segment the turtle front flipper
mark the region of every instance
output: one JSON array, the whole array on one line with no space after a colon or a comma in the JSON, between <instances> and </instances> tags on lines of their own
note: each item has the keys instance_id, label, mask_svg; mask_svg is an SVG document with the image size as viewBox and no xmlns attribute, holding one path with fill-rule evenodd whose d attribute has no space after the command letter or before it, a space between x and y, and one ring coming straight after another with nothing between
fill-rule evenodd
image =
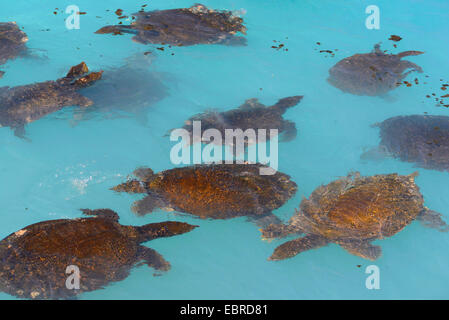
<instances>
[{"instance_id":1,"label":"turtle front flipper","mask_svg":"<svg viewBox=\"0 0 449 320\"><path fill-rule=\"evenodd\" d=\"M150 213L151 213L156 209L169 207L169 206L162 198L157 195L150 193L144 198L133 203L132 208L131 208L133 212L139 215L144 215Z\"/></svg>"},{"instance_id":2,"label":"turtle front flipper","mask_svg":"<svg viewBox=\"0 0 449 320\"><path fill-rule=\"evenodd\" d=\"M138 227L135 227L134 231L135 230L138 242L141 243L163 237L170 237L183 234L189 232L198 227L195 225L191 225L187 223L172 221L167 221L165 222L157 223L153 223Z\"/></svg>"},{"instance_id":3,"label":"turtle front flipper","mask_svg":"<svg viewBox=\"0 0 449 320\"><path fill-rule=\"evenodd\" d=\"M140 246L138 254L140 259L138 260L143 260L145 264L159 271L166 271L170 270L171 266L169 262L164 259L163 256L153 249L144 246Z\"/></svg>"},{"instance_id":4,"label":"turtle front flipper","mask_svg":"<svg viewBox=\"0 0 449 320\"><path fill-rule=\"evenodd\" d=\"M93 105L94 103L92 100L75 92L74 92L72 96L73 105L77 105L81 107L88 107Z\"/></svg>"},{"instance_id":5,"label":"turtle front flipper","mask_svg":"<svg viewBox=\"0 0 449 320\"><path fill-rule=\"evenodd\" d=\"M382 252L381 247L376 245L372 245L370 242L366 241L352 241L350 242L338 243L339 245L350 253L357 256L364 258L364 259L373 260L373 261L377 259L381 256Z\"/></svg>"},{"instance_id":6,"label":"turtle front flipper","mask_svg":"<svg viewBox=\"0 0 449 320\"><path fill-rule=\"evenodd\" d=\"M449 227L446 223L442 218L442 214L439 213L429 209L425 208L418 216L417 218L423 226L436 229L441 232L447 232L449 231Z\"/></svg>"},{"instance_id":7,"label":"turtle front flipper","mask_svg":"<svg viewBox=\"0 0 449 320\"><path fill-rule=\"evenodd\" d=\"M268 260L276 261L278 260L282 260L293 257L302 252L313 249L322 247L328 244L329 242L328 240L320 236L316 235L309 235L293 240L287 242L281 245L276 248L271 256Z\"/></svg>"},{"instance_id":8,"label":"turtle front flipper","mask_svg":"<svg viewBox=\"0 0 449 320\"><path fill-rule=\"evenodd\" d=\"M86 209L80 209L84 215L93 216L97 216L95 217L110 219L114 221L118 221L119 219L119 215L114 211L110 209L98 209L94 210Z\"/></svg>"}]
</instances>

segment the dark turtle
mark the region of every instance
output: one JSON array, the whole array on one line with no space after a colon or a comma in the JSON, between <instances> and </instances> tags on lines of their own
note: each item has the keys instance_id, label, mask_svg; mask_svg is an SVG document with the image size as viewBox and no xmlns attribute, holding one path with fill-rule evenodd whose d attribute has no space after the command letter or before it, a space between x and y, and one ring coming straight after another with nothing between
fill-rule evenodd
<instances>
[{"instance_id":1,"label":"dark turtle","mask_svg":"<svg viewBox=\"0 0 449 320\"><path fill-rule=\"evenodd\" d=\"M116 25L103 27L96 32L98 34L119 34L128 33L135 34L133 40L139 43L146 44L160 44L181 45L186 46L198 44L211 44L242 45L246 45L246 39L235 35L237 32L246 33L246 28L243 24L243 19L235 16L229 11L220 11L208 9L205 5L197 4L189 8L174 9L166 10L145 12L141 11L132 15L137 19L130 25Z\"/></svg>"},{"instance_id":2,"label":"dark turtle","mask_svg":"<svg viewBox=\"0 0 449 320\"><path fill-rule=\"evenodd\" d=\"M103 74L102 81L93 86L81 89L79 93L93 101L92 107L79 109L75 111L75 120L77 121L99 115L106 117L118 117L131 115L135 115L138 120L144 123L147 119L145 111L153 104L163 99L168 94L167 89L163 83L161 77L158 73L149 70L152 60L151 55L139 53L127 58L123 65L117 68L107 69Z\"/></svg>"},{"instance_id":3,"label":"dark turtle","mask_svg":"<svg viewBox=\"0 0 449 320\"><path fill-rule=\"evenodd\" d=\"M240 129L244 132L248 129L253 129L257 135L258 129L265 129L269 138L270 129L277 129L279 134L282 134L281 141L289 141L295 138L297 134L297 130L294 122L283 119L283 115L288 108L295 106L302 100L303 96L294 96L285 98L279 100L275 105L267 107L259 102L258 99L250 99L238 108L223 112L207 112L196 115L186 121L184 127L190 134L193 138L193 121L201 121L201 138L205 130L214 129L219 130L223 138L225 135L225 129ZM256 141L252 141L248 138L246 141L248 145L256 143Z\"/></svg>"},{"instance_id":4,"label":"dark turtle","mask_svg":"<svg viewBox=\"0 0 449 320\"><path fill-rule=\"evenodd\" d=\"M269 222L278 222L277 218L272 214L272 210L279 208L296 193L297 187L288 175L278 172L271 175L261 175L261 169L267 169L267 167L260 164L212 164L210 165L199 165L173 169L154 174L152 170L147 168L141 168L135 171L134 175L140 180L130 180L113 188L116 192L141 193L147 193L146 197L133 205L132 210L138 214L150 213L157 208L172 210L192 214L201 218L226 219L242 216L247 216L260 225L265 225Z\"/></svg>"},{"instance_id":5,"label":"dark turtle","mask_svg":"<svg viewBox=\"0 0 449 320\"><path fill-rule=\"evenodd\" d=\"M391 156L400 160L414 163L419 167L444 171L449 171L449 116L423 115L410 115L408 116L399 116L390 118L378 124L373 125L379 127L381 140L379 147L371 150L362 155L362 159L371 159L386 156Z\"/></svg>"},{"instance_id":6,"label":"dark turtle","mask_svg":"<svg viewBox=\"0 0 449 320\"><path fill-rule=\"evenodd\" d=\"M409 175L403 176L396 174L380 175L361 177L358 173L336 180L325 186L321 186L312 193L309 199L305 199L301 202L300 207L287 225L272 225L263 230L263 238L270 238L281 237L293 233L306 233L304 237L289 241L276 248L269 260L280 260L292 257L304 251L324 246L329 243L336 243L352 254L367 259L374 260L380 257L382 248L371 244L371 241L392 236L416 219L422 221L424 225L437 228L441 231L449 231L448 227L439 214L423 206L424 200L414 180L418 172Z\"/></svg>"},{"instance_id":7,"label":"dark turtle","mask_svg":"<svg viewBox=\"0 0 449 320\"><path fill-rule=\"evenodd\" d=\"M417 51L407 51L397 54L386 54L380 50L380 45L376 44L373 52L365 54L356 54L340 61L329 70L329 75L328 82L342 91L357 95L378 96L384 95L398 86L403 79L409 74L414 71L422 72L421 67L409 61L400 60L407 56L413 56L423 54L423 52ZM404 73L406 69L413 69L408 71Z\"/></svg>"},{"instance_id":8,"label":"dark turtle","mask_svg":"<svg viewBox=\"0 0 449 320\"><path fill-rule=\"evenodd\" d=\"M21 31L16 22L0 22L0 65L5 64L8 60L13 59L22 54L26 52L27 48L25 44L28 40L27 35L22 31ZM3 76L4 72L0 71L0 78Z\"/></svg>"},{"instance_id":9,"label":"dark turtle","mask_svg":"<svg viewBox=\"0 0 449 320\"><path fill-rule=\"evenodd\" d=\"M118 215L113 211L108 209L90 210L85 209L83 214L95 216L91 218L50 220L31 225L8 236L0 242L0 255L2 262L0 266L0 290L21 298L44 299L61 299L73 297L83 292L101 289L109 283L122 280L128 276L130 271L137 263L142 262L159 271L166 271L170 269L170 264L156 251L140 244L154 239L182 234L190 231L196 227L185 223L171 221L149 224L137 227L131 226L124 226L118 223ZM70 274L65 274L68 266L77 266L80 274L80 288L76 290L67 289L66 282Z\"/></svg>"},{"instance_id":10,"label":"dark turtle","mask_svg":"<svg viewBox=\"0 0 449 320\"><path fill-rule=\"evenodd\" d=\"M87 74L89 71L85 63L83 62L76 66L72 67L66 76L55 81L49 81L21 86L11 87L0 87L0 126L8 126L15 130L15 134L20 137L24 137L25 132L24 127L26 124L37 120L49 114L57 111L67 106L79 106L86 107L94 104L91 100L76 92L80 89L92 84L101 78L102 72L94 72Z\"/></svg>"}]
</instances>

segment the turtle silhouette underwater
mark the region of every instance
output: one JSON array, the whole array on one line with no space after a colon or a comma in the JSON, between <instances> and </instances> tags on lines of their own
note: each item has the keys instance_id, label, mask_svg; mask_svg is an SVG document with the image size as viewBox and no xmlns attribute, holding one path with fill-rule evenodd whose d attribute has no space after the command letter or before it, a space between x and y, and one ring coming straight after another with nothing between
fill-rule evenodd
<instances>
[{"instance_id":1,"label":"turtle silhouette underwater","mask_svg":"<svg viewBox=\"0 0 449 320\"><path fill-rule=\"evenodd\" d=\"M363 159L381 159L388 156L396 158L406 162L411 162L422 168L431 169L442 171L449 171L449 116L425 115L409 115L407 116L398 116L390 118L372 126L379 127L381 140L379 146L364 153L361 157Z\"/></svg>"},{"instance_id":2,"label":"turtle silhouette underwater","mask_svg":"<svg viewBox=\"0 0 449 320\"><path fill-rule=\"evenodd\" d=\"M257 133L259 129L265 129L267 134L267 141L271 138L270 133L270 129L276 129L280 137L280 141L285 142L293 140L297 135L297 131L295 123L291 121L283 119L283 115L287 109L295 106L302 100L303 96L293 96L281 99L275 104L268 107L262 104L256 99L250 99L238 108L223 112L207 112L196 115L187 120L183 128L189 132L190 138L190 143L198 142L200 137L193 137L194 128L193 130L194 121L200 121L201 129L201 138L203 136L203 132L209 129L215 129L219 131L224 138L228 129L241 129L243 135L247 129L253 129ZM256 144L255 137L245 136L246 145ZM226 141L231 144L230 147L234 145L233 141ZM213 140L213 143L222 143L222 141L217 141Z\"/></svg>"},{"instance_id":3,"label":"turtle silhouette underwater","mask_svg":"<svg viewBox=\"0 0 449 320\"><path fill-rule=\"evenodd\" d=\"M84 292L101 289L111 282L121 281L127 277L131 269L141 262L159 271L166 271L170 270L170 264L156 251L140 244L154 239L179 235L192 230L197 227L186 223L170 221L149 224L135 227L121 225L118 221L119 217L114 211L107 209L89 210L84 208L83 213L94 217L53 220L37 223L11 234L0 242L0 255L2 262L0 266L0 290L20 298L39 299L63 299L72 298ZM69 266L77 266L80 275L79 288L70 289L65 285L70 275L65 272Z\"/></svg>"},{"instance_id":4,"label":"turtle silhouette underwater","mask_svg":"<svg viewBox=\"0 0 449 320\"><path fill-rule=\"evenodd\" d=\"M243 19L234 15L229 11L220 11L208 9L205 5L197 4L189 8L185 8L145 12L141 11L134 14L135 20L131 25L113 25L104 27L95 32L98 34L112 34L116 35L126 33L134 34L133 41L143 44L165 44L181 46L187 46L201 44L246 45L246 38L235 35L239 32L246 35L246 28L243 24Z\"/></svg>"},{"instance_id":5,"label":"turtle silhouette underwater","mask_svg":"<svg viewBox=\"0 0 449 320\"><path fill-rule=\"evenodd\" d=\"M101 81L94 86L81 89L79 93L93 101L93 105L88 108L81 108L74 111L74 123L94 117L99 117L108 118L133 116L142 123L146 123L147 117L146 111L151 106L164 98L168 95L168 90L163 81L163 75L149 69L151 66L153 58L148 54L138 53L127 58L122 66L118 67L105 69Z\"/></svg>"},{"instance_id":6,"label":"turtle silhouette underwater","mask_svg":"<svg viewBox=\"0 0 449 320\"><path fill-rule=\"evenodd\" d=\"M329 70L329 76L327 80L330 84L341 90L355 95L378 96L385 96L389 91L394 89L412 72L416 71L422 73L422 68L414 63L401 59L408 56L415 56L425 53L418 51L407 51L396 54L387 54L380 50L380 44L375 44L373 52L364 54L356 54L340 61ZM404 72L409 69L411 70Z\"/></svg>"},{"instance_id":7,"label":"turtle silhouette underwater","mask_svg":"<svg viewBox=\"0 0 449 320\"><path fill-rule=\"evenodd\" d=\"M111 189L118 192L139 193L146 194L145 198L134 203L132 210L136 213L141 215L149 213L158 208L164 209L168 211L175 210L179 212L191 214L203 219L227 219L236 217L245 216L258 225L263 226L280 221L271 211L279 208L296 193L297 187L296 183L290 180L289 176L278 171L273 174L272 170L268 176L260 173L269 168L261 164L204 164L166 170L155 174L150 168L139 168L133 174L139 179L132 179Z\"/></svg>"},{"instance_id":8,"label":"turtle silhouette underwater","mask_svg":"<svg viewBox=\"0 0 449 320\"><path fill-rule=\"evenodd\" d=\"M5 64L8 60L16 58L18 56L25 54L27 51L26 43L28 39L27 35L22 31L20 29L16 22L0 22L0 65ZM0 78L3 76L4 72L0 70Z\"/></svg>"},{"instance_id":9,"label":"turtle silhouette underwater","mask_svg":"<svg viewBox=\"0 0 449 320\"><path fill-rule=\"evenodd\" d=\"M420 220L423 225L447 232L449 228L439 214L425 207L423 197L414 181L418 172L408 175L388 174L363 177L358 173L348 175L316 189L309 198L302 201L299 209L290 220L288 225L271 225L262 231L263 237L267 239L282 237L292 234L305 234L305 236L286 242L276 248L269 260L281 260L292 257L304 251L324 246L330 243L336 243L352 254L370 260L375 260L381 256L381 247L370 243L371 241L392 236L400 231L414 220Z\"/></svg>"},{"instance_id":10,"label":"turtle silhouette underwater","mask_svg":"<svg viewBox=\"0 0 449 320\"><path fill-rule=\"evenodd\" d=\"M15 132L15 136L25 138L25 125L68 106L76 106L87 107L92 105L93 101L79 94L78 90L94 83L102 77L102 71L89 73L87 65L83 62L78 65L72 67L66 76L55 81L49 81L14 87L0 87L0 126L6 126L12 128Z\"/></svg>"}]
</instances>

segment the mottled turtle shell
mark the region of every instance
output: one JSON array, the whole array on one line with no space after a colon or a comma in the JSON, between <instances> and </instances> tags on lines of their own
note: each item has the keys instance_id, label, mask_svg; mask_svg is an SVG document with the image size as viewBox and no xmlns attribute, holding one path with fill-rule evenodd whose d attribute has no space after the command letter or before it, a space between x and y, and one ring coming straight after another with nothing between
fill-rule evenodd
<instances>
[{"instance_id":1,"label":"mottled turtle shell","mask_svg":"<svg viewBox=\"0 0 449 320\"><path fill-rule=\"evenodd\" d=\"M221 11L210 9L201 4L197 4L189 8L185 8L165 10L159 10L147 12L138 12L132 15L137 19L130 25L119 25L107 26L102 28L95 33L100 34L104 34L109 33L114 34L131 33L136 35L132 39L138 43L147 44L166 44L184 46L199 44L205 44L246 45L246 38L235 36L237 32L246 33L246 28L243 24L243 19L234 15L229 11Z\"/></svg>"},{"instance_id":2,"label":"mottled turtle shell","mask_svg":"<svg viewBox=\"0 0 449 320\"><path fill-rule=\"evenodd\" d=\"M5 22L7 23L0 22L0 65L4 64L7 60L12 59L25 52L27 49L25 44L28 40L27 36L18 26L15 22Z\"/></svg>"},{"instance_id":3,"label":"mottled turtle shell","mask_svg":"<svg viewBox=\"0 0 449 320\"><path fill-rule=\"evenodd\" d=\"M168 170L156 174L143 181L133 180L113 188L116 191L148 193L147 197L140 201L133 207L134 211L141 214L150 212L156 207L173 209L178 211L192 214L202 218L226 219L241 216L260 216L271 214L271 211L280 207L295 194L297 187L288 175L278 172L271 175L261 175L261 170L268 168L259 164L217 164L215 165L199 165Z\"/></svg>"},{"instance_id":4,"label":"mottled turtle shell","mask_svg":"<svg viewBox=\"0 0 449 320\"><path fill-rule=\"evenodd\" d=\"M380 135L381 139L380 146L386 153L407 162L412 162L420 167L444 171L449 171L449 116L421 115L411 115L409 116L401 116L390 118L376 125L380 128Z\"/></svg>"},{"instance_id":5,"label":"mottled turtle shell","mask_svg":"<svg viewBox=\"0 0 449 320\"><path fill-rule=\"evenodd\" d=\"M423 210L423 198L414 180L417 173L406 176L402 176L397 174L377 175L369 177L351 176L337 180L316 189L311 195L309 199L305 199L301 202L299 211L291 218L291 225L300 228L304 233L318 235L330 241L349 240L369 240L389 237L397 233L414 220Z\"/></svg>"},{"instance_id":6,"label":"mottled turtle shell","mask_svg":"<svg viewBox=\"0 0 449 320\"><path fill-rule=\"evenodd\" d=\"M149 265L158 270L166 271L171 267L161 256L152 249L139 244L155 238L180 234L192 230L195 226L177 222L166 222L146 225L141 227L125 226L118 223L118 217L113 211L106 209L94 210L83 210L87 214L99 216L94 218L64 219L40 222L29 226L10 235L0 242L0 290L21 298L44 299L61 299L73 297L83 292L101 289L110 282L123 280L128 276L131 268L141 261L145 261ZM69 266L76 266L80 273L80 288L76 290L67 288L66 282L70 275L66 273Z\"/></svg>"},{"instance_id":7,"label":"mottled turtle shell","mask_svg":"<svg viewBox=\"0 0 449 320\"><path fill-rule=\"evenodd\" d=\"M415 71L422 72L421 67L409 61L401 60L403 57L422 54L424 52L416 51L408 51L397 54L387 54L381 51L379 45L376 45L372 53L358 54L345 58L339 62L329 70L329 75L328 82L342 91L357 95L362 95L375 96L384 95L389 91L395 89L400 83L410 72ZM404 73L408 68L413 70Z\"/></svg>"}]
</instances>

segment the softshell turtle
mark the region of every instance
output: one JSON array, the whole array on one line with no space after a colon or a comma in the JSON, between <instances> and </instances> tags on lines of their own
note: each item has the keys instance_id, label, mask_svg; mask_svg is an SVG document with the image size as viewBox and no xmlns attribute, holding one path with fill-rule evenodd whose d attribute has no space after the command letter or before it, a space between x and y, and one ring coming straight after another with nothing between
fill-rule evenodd
<instances>
[{"instance_id":1,"label":"softshell turtle","mask_svg":"<svg viewBox=\"0 0 449 320\"><path fill-rule=\"evenodd\" d=\"M167 89L162 80L162 76L158 73L150 70L151 65L153 58L150 54L144 54L140 52L127 58L122 66L113 68L106 69L102 76L102 80L94 86L81 89L79 93L93 101L92 107L77 109L74 113L75 121L83 120L91 118L95 116L110 117L135 116L140 122L145 123L147 119L146 110L152 105L166 97L168 94Z\"/></svg>"},{"instance_id":2,"label":"softshell turtle","mask_svg":"<svg viewBox=\"0 0 449 320\"><path fill-rule=\"evenodd\" d=\"M422 72L421 67L409 61L400 60L407 56L413 56L423 54L423 52L417 51L407 51L396 54L387 54L380 50L380 45L376 44L373 52L364 54L356 54L340 61L329 70L329 75L328 82L342 91L357 95L377 96L381 96L397 87L404 78L413 71ZM413 69L408 71L404 73L406 69Z\"/></svg>"},{"instance_id":3,"label":"softshell turtle","mask_svg":"<svg viewBox=\"0 0 449 320\"><path fill-rule=\"evenodd\" d=\"M449 171L449 116L423 115L410 115L408 116L399 116L390 118L380 123L373 125L380 128L380 135L381 141L379 147L375 148L364 153L361 157L363 159L378 159L388 155L401 160L414 163L419 167L444 171Z\"/></svg>"},{"instance_id":4,"label":"softshell turtle","mask_svg":"<svg viewBox=\"0 0 449 320\"><path fill-rule=\"evenodd\" d=\"M22 31L21 31L16 22L0 22L0 65L5 64L8 60L13 59L27 51L27 48L25 44L28 40L27 35ZM3 76L4 72L0 70L0 78Z\"/></svg>"},{"instance_id":5,"label":"softshell turtle","mask_svg":"<svg viewBox=\"0 0 449 320\"><path fill-rule=\"evenodd\" d=\"M220 11L208 9L205 5L197 4L189 8L185 8L145 12L141 11L132 15L137 19L130 25L116 25L104 27L95 32L98 34L119 34L128 33L135 34L133 40L142 44L163 44L188 46L198 44L215 44L238 45L246 45L246 38L234 35L238 32L246 34L246 28L243 24L243 19L234 15L229 11Z\"/></svg>"},{"instance_id":6,"label":"softshell turtle","mask_svg":"<svg viewBox=\"0 0 449 320\"><path fill-rule=\"evenodd\" d=\"M145 198L134 203L132 210L138 214L150 213L155 209L160 208L192 214L200 218L225 219L242 216L246 216L261 226L280 221L272 214L272 210L279 208L296 193L297 187L288 175L278 172L271 175L261 175L261 169L266 169L266 166L259 164L206 164L172 169L160 172L156 174L149 168L139 168L133 174L140 180L132 179L113 188L116 192L141 193L147 194Z\"/></svg>"},{"instance_id":7,"label":"softshell turtle","mask_svg":"<svg viewBox=\"0 0 449 320\"><path fill-rule=\"evenodd\" d=\"M92 84L101 78L102 72L93 72L88 74L89 70L84 62L80 64L72 67L66 76L55 81L49 81L21 86L11 87L0 87L0 126L7 126L13 129L18 137L25 137L25 131L24 126L28 123L35 121L49 114L57 111L67 106L77 106L87 107L94 103L89 99L76 92L80 89Z\"/></svg>"},{"instance_id":8,"label":"softshell turtle","mask_svg":"<svg viewBox=\"0 0 449 320\"><path fill-rule=\"evenodd\" d=\"M59 299L70 298L84 292L100 289L112 282L123 280L128 276L130 271L137 263L142 262L158 271L166 271L170 269L170 265L157 251L139 244L155 239L182 234L190 231L197 227L185 223L170 221L158 223L153 223L138 227L121 225L118 221L119 217L114 211L107 209L89 210L84 208L83 213L94 217L74 219L65 219L45 221L28 226L23 229L11 234L0 242L0 290L21 298L44 299ZM78 268L80 277L79 289L68 289L66 282L70 275L65 272L70 265Z\"/></svg>"},{"instance_id":9,"label":"softshell turtle","mask_svg":"<svg viewBox=\"0 0 449 320\"><path fill-rule=\"evenodd\" d=\"M392 236L416 219L422 221L424 225L436 228L442 231L449 231L448 227L439 214L423 206L424 200L414 180L418 173L403 176L396 174L379 175L363 177L358 173L351 174L314 190L309 199L305 199L301 202L300 207L287 225L272 225L263 230L263 237L267 239L285 236L294 233L305 233L303 237L289 241L276 248L269 260L280 260L292 257L304 251L324 246L330 243L336 243L352 254L366 259L375 260L381 256L381 248L376 245L371 245L371 241Z\"/></svg>"},{"instance_id":10,"label":"softshell turtle","mask_svg":"<svg viewBox=\"0 0 449 320\"><path fill-rule=\"evenodd\" d=\"M289 141L294 139L298 133L294 122L282 118L287 109L297 105L304 96L294 96L281 99L275 104L268 107L259 102L258 99L250 99L238 108L223 112L210 111L196 115L187 120L183 129L187 130L191 137L190 142L198 142L193 140L193 127L194 121L200 121L201 129L201 137L203 136L203 132L209 129L215 129L219 131L224 139L226 129L240 129L244 132L248 129L253 129L257 135L258 129L266 129L267 137L267 141L270 137L270 129L277 129L279 134L281 134L281 141ZM252 141L247 136L245 142L249 145L256 143L258 141ZM213 143L221 143L221 141L213 141Z\"/></svg>"}]
</instances>

